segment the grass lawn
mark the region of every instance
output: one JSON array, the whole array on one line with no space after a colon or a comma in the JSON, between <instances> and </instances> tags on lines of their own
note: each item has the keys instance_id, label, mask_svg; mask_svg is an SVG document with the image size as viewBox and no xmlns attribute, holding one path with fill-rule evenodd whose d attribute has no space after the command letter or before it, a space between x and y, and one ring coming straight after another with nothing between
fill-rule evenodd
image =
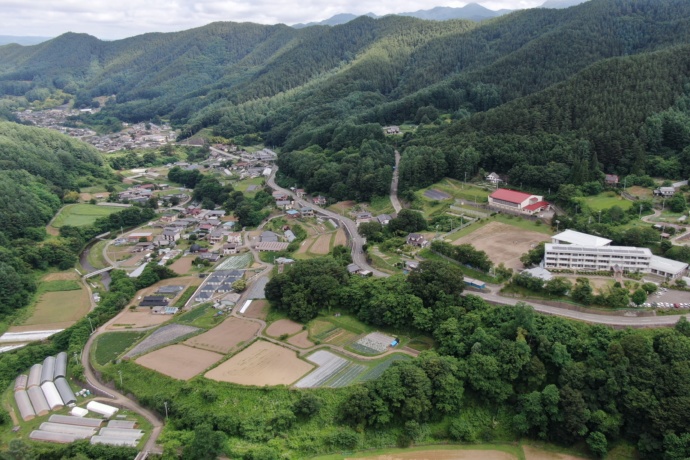
<instances>
[{"instance_id":1,"label":"grass lawn","mask_svg":"<svg viewBox=\"0 0 690 460\"><path fill-rule=\"evenodd\" d=\"M614 206L618 206L624 210L626 210L632 207L634 203L619 196L615 192L607 191L594 196L578 198L580 202L586 205L595 212L601 210L608 209Z\"/></svg>"},{"instance_id":2,"label":"grass lawn","mask_svg":"<svg viewBox=\"0 0 690 460\"><path fill-rule=\"evenodd\" d=\"M266 178L260 177L255 177L257 178L252 178L239 181L233 184L233 188L238 191L241 191L248 194L252 196L260 189ZM259 187L258 189L251 191L247 192L247 188L251 185L254 185Z\"/></svg>"},{"instance_id":3,"label":"grass lawn","mask_svg":"<svg viewBox=\"0 0 690 460\"><path fill-rule=\"evenodd\" d=\"M108 243L109 242L105 240L103 240L98 242L91 247L87 256L87 260L93 267L97 269L104 268L108 266L103 255L103 250Z\"/></svg>"},{"instance_id":4,"label":"grass lawn","mask_svg":"<svg viewBox=\"0 0 690 460\"><path fill-rule=\"evenodd\" d=\"M218 311L213 308L211 303L207 303L199 306L179 317L176 322L206 329L209 329L216 326L226 318L226 314L217 315Z\"/></svg>"},{"instance_id":5,"label":"grass lawn","mask_svg":"<svg viewBox=\"0 0 690 460\"><path fill-rule=\"evenodd\" d=\"M373 197L371 201L368 206L368 208L372 213L376 215L383 214L390 214L394 212L394 209L390 200L389 195L384 197Z\"/></svg>"},{"instance_id":6,"label":"grass lawn","mask_svg":"<svg viewBox=\"0 0 690 460\"><path fill-rule=\"evenodd\" d=\"M77 226L86 226L92 224L100 217L104 217L122 210L122 207L101 206L88 204L72 204L62 208L53 222L52 227L59 228L66 225Z\"/></svg>"},{"instance_id":7,"label":"grass lawn","mask_svg":"<svg viewBox=\"0 0 690 460\"><path fill-rule=\"evenodd\" d=\"M432 252L430 249L427 248L420 251L419 255L426 260L434 260L451 263L454 263L458 266L465 276L489 283L498 284L500 283L499 279L477 270L471 268L457 262L450 262L446 259L439 255Z\"/></svg>"},{"instance_id":8,"label":"grass lawn","mask_svg":"<svg viewBox=\"0 0 690 460\"><path fill-rule=\"evenodd\" d=\"M147 332L124 331L126 332L111 332L100 335L96 341L93 353L93 357L98 365L104 366L122 354L127 349L145 335Z\"/></svg>"},{"instance_id":9,"label":"grass lawn","mask_svg":"<svg viewBox=\"0 0 690 460\"><path fill-rule=\"evenodd\" d=\"M513 217L503 214L499 214L492 217L495 221L520 228L524 230L532 231L542 233L548 235L553 235L554 233L550 227L542 223L538 224L535 223L539 221L533 221L526 219L518 217Z\"/></svg>"},{"instance_id":10,"label":"grass lawn","mask_svg":"<svg viewBox=\"0 0 690 460\"><path fill-rule=\"evenodd\" d=\"M16 331L62 329L68 327L86 314L91 306L88 293L79 282L72 280L53 280L40 282L33 302L20 316L15 323L17 327Z\"/></svg>"}]
</instances>

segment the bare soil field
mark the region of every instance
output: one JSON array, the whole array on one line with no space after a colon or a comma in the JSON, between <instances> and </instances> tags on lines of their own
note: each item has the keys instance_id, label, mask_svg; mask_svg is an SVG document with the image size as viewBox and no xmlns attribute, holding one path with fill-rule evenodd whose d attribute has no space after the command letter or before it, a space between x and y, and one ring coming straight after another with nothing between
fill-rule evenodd
<instances>
[{"instance_id":1,"label":"bare soil field","mask_svg":"<svg viewBox=\"0 0 690 460\"><path fill-rule=\"evenodd\" d=\"M377 455L366 457L347 457L347 460L516 460L515 456L505 452L489 450L437 450L419 451L418 450L406 452L398 452L381 455Z\"/></svg>"},{"instance_id":2,"label":"bare soil field","mask_svg":"<svg viewBox=\"0 0 690 460\"><path fill-rule=\"evenodd\" d=\"M168 315L157 315L151 314L149 308L142 308L131 311L127 308L121 312L106 329L109 330L120 330L134 328L139 328L155 326L163 323L172 318Z\"/></svg>"},{"instance_id":3,"label":"bare soil field","mask_svg":"<svg viewBox=\"0 0 690 460\"><path fill-rule=\"evenodd\" d=\"M653 196L653 191L650 189L638 186L627 187L626 191L632 195L637 196L643 198L648 198Z\"/></svg>"},{"instance_id":4,"label":"bare soil field","mask_svg":"<svg viewBox=\"0 0 690 460\"><path fill-rule=\"evenodd\" d=\"M243 315L250 318L266 319L270 306L267 300L254 300L247 311Z\"/></svg>"},{"instance_id":5,"label":"bare soil field","mask_svg":"<svg viewBox=\"0 0 690 460\"><path fill-rule=\"evenodd\" d=\"M297 358L296 352L268 342L258 341L210 371L205 374L207 378L218 381L222 381L245 385L263 386L268 385L290 385L307 373L312 370L314 366Z\"/></svg>"},{"instance_id":6,"label":"bare soil field","mask_svg":"<svg viewBox=\"0 0 690 460\"><path fill-rule=\"evenodd\" d=\"M301 332L296 335L289 338L287 342L295 346L302 348L308 348L314 346L314 344L308 337L309 334L307 330Z\"/></svg>"},{"instance_id":7,"label":"bare soil field","mask_svg":"<svg viewBox=\"0 0 690 460\"><path fill-rule=\"evenodd\" d=\"M524 445L522 446L525 457L526 460L586 460L583 458L561 453L551 452L536 448L531 446Z\"/></svg>"},{"instance_id":8,"label":"bare soil field","mask_svg":"<svg viewBox=\"0 0 690 460\"><path fill-rule=\"evenodd\" d=\"M238 346L253 338L260 328L258 323L234 317L230 317L219 325L208 331L200 335L194 337L184 342L184 344L195 347L226 354Z\"/></svg>"},{"instance_id":9,"label":"bare soil field","mask_svg":"<svg viewBox=\"0 0 690 460\"><path fill-rule=\"evenodd\" d=\"M180 344L176 344L160 349L136 359L135 362L138 364L171 377L182 380L188 380L222 359L223 355L209 351L192 348Z\"/></svg>"},{"instance_id":10,"label":"bare soil field","mask_svg":"<svg viewBox=\"0 0 690 460\"><path fill-rule=\"evenodd\" d=\"M319 236L317 240L314 243L308 251L313 254L324 255L328 254L330 251L330 244L333 234L334 233L324 234Z\"/></svg>"},{"instance_id":11,"label":"bare soil field","mask_svg":"<svg viewBox=\"0 0 690 460\"><path fill-rule=\"evenodd\" d=\"M527 252L539 243L543 241L550 241L549 236L541 233L526 230L499 222L492 222L482 227L480 231L475 231L454 241L452 244L457 245L468 243L473 245L477 250L481 250L486 252L491 260L497 265L503 262L507 268L520 269L523 267L519 259L521 255Z\"/></svg>"},{"instance_id":12,"label":"bare soil field","mask_svg":"<svg viewBox=\"0 0 690 460\"><path fill-rule=\"evenodd\" d=\"M298 332L303 329L302 325L298 323L288 319L281 319L271 324L266 330L266 334L273 337L278 337L284 334L292 335Z\"/></svg>"},{"instance_id":13,"label":"bare soil field","mask_svg":"<svg viewBox=\"0 0 690 460\"><path fill-rule=\"evenodd\" d=\"M54 281L73 280L77 280L81 277L73 270L68 271L60 272L48 274L41 279L44 281Z\"/></svg>"},{"instance_id":14,"label":"bare soil field","mask_svg":"<svg viewBox=\"0 0 690 460\"><path fill-rule=\"evenodd\" d=\"M120 265L124 267L135 267L139 265L138 263L144 258L147 253L145 252L138 252L140 253L135 253L132 257L121 263Z\"/></svg>"},{"instance_id":15,"label":"bare soil field","mask_svg":"<svg viewBox=\"0 0 690 460\"><path fill-rule=\"evenodd\" d=\"M335 237L334 246L339 245L347 246L347 238L345 232L342 227L337 230Z\"/></svg>"},{"instance_id":16,"label":"bare soil field","mask_svg":"<svg viewBox=\"0 0 690 460\"><path fill-rule=\"evenodd\" d=\"M299 248L296 253L299 254L305 254L310 251L309 250L312 245L318 238L319 237L310 237L306 239L300 244L300 248Z\"/></svg>"},{"instance_id":17,"label":"bare soil field","mask_svg":"<svg viewBox=\"0 0 690 460\"><path fill-rule=\"evenodd\" d=\"M194 256L186 256L178 259L169 266L169 268L178 274L183 275L187 274L189 272L193 265Z\"/></svg>"}]
</instances>

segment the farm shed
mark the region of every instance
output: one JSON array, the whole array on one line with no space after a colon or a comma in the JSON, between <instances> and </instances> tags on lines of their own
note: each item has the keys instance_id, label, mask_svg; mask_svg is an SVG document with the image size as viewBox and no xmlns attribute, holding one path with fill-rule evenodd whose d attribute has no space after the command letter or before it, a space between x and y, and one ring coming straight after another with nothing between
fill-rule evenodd
<instances>
[{"instance_id":1,"label":"farm shed","mask_svg":"<svg viewBox=\"0 0 690 460\"><path fill-rule=\"evenodd\" d=\"M27 385L28 388L34 387L40 385L41 381L42 368L42 364L34 364L30 369Z\"/></svg>"},{"instance_id":2,"label":"farm shed","mask_svg":"<svg viewBox=\"0 0 690 460\"><path fill-rule=\"evenodd\" d=\"M37 416L42 416L48 414L50 411L50 407L43 392L41 388L37 386L33 386L28 389L27 392L32 405Z\"/></svg>"},{"instance_id":3,"label":"farm shed","mask_svg":"<svg viewBox=\"0 0 690 460\"><path fill-rule=\"evenodd\" d=\"M84 439L81 437L68 434L49 432L44 431L40 430L33 430L28 438L35 440L67 444L65 443L71 443L79 439Z\"/></svg>"},{"instance_id":4,"label":"farm shed","mask_svg":"<svg viewBox=\"0 0 690 460\"><path fill-rule=\"evenodd\" d=\"M53 372L54 379L61 377L66 377L67 361L68 356L66 352L62 352L57 355L55 363L54 374Z\"/></svg>"},{"instance_id":5,"label":"farm shed","mask_svg":"<svg viewBox=\"0 0 690 460\"><path fill-rule=\"evenodd\" d=\"M64 405L63 401L55 385L52 381L47 381L40 386L44 394L50 408L54 410L62 408Z\"/></svg>"},{"instance_id":6,"label":"farm shed","mask_svg":"<svg viewBox=\"0 0 690 460\"><path fill-rule=\"evenodd\" d=\"M23 374L17 377L15 381L14 391L25 390L26 390L28 379L27 375Z\"/></svg>"},{"instance_id":7,"label":"farm shed","mask_svg":"<svg viewBox=\"0 0 690 460\"><path fill-rule=\"evenodd\" d=\"M21 416L24 421L32 420L36 415L29 399L28 395L26 391L22 389L15 392L15 399Z\"/></svg>"},{"instance_id":8,"label":"farm shed","mask_svg":"<svg viewBox=\"0 0 690 460\"><path fill-rule=\"evenodd\" d=\"M54 384L59 394L65 405L73 404L76 403L76 397L73 392L65 378L61 377L55 380Z\"/></svg>"},{"instance_id":9,"label":"farm shed","mask_svg":"<svg viewBox=\"0 0 690 460\"><path fill-rule=\"evenodd\" d=\"M100 419L85 418L63 415L59 415L55 414L50 416L49 421L52 422L73 425L84 426L98 428L102 424L102 420Z\"/></svg>"},{"instance_id":10,"label":"farm shed","mask_svg":"<svg viewBox=\"0 0 690 460\"><path fill-rule=\"evenodd\" d=\"M484 289L487 287L486 286L485 282L471 278L467 277L464 277L464 281L468 286L473 287L479 289Z\"/></svg>"},{"instance_id":11,"label":"farm shed","mask_svg":"<svg viewBox=\"0 0 690 460\"><path fill-rule=\"evenodd\" d=\"M73 407L70 412L71 415L78 417L83 417L87 415L89 411L83 408L77 407Z\"/></svg>"},{"instance_id":12,"label":"farm shed","mask_svg":"<svg viewBox=\"0 0 690 460\"><path fill-rule=\"evenodd\" d=\"M87 410L103 415L107 418L111 417L118 412L118 409L114 407L94 401L90 401L87 405Z\"/></svg>"},{"instance_id":13,"label":"farm shed","mask_svg":"<svg viewBox=\"0 0 690 460\"><path fill-rule=\"evenodd\" d=\"M54 356L50 356L44 359L41 375L40 381L41 385L47 382L53 382L53 376L55 368L55 364L56 360Z\"/></svg>"}]
</instances>

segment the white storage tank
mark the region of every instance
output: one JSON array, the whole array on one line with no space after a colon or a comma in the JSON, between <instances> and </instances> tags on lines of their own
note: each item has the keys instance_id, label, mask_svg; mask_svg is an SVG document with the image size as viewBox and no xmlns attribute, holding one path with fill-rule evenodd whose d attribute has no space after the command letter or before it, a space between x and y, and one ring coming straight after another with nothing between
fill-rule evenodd
<instances>
[{"instance_id":1,"label":"white storage tank","mask_svg":"<svg viewBox=\"0 0 690 460\"><path fill-rule=\"evenodd\" d=\"M32 419L36 416L35 412L32 406L27 393L25 390L19 390L15 392L15 399L21 416L24 421L28 421Z\"/></svg>"},{"instance_id":2,"label":"white storage tank","mask_svg":"<svg viewBox=\"0 0 690 460\"><path fill-rule=\"evenodd\" d=\"M68 356L66 352L62 352L57 355L55 363L54 374L53 373L54 379L61 377L65 378L66 376Z\"/></svg>"},{"instance_id":3,"label":"white storage tank","mask_svg":"<svg viewBox=\"0 0 690 460\"><path fill-rule=\"evenodd\" d=\"M44 360L41 374L40 383L42 384L46 382L53 382L53 376L55 367L55 363L56 359L51 355Z\"/></svg>"},{"instance_id":4,"label":"white storage tank","mask_svg":"<svg viewBox=\"0 0 690 460\"><path fill-rule=\"evenodd\" d=\"M60 377L53 382L58 391L61 398L64 404L68 405L76 403L76 397L73 392L65 378Z\"/></svg>"},{"instance_id":5,"label":"white storage tank","mask_svg":"<svg viewBox=\"0 0 690 460\"><path fill-rule=\"evenodd\" d=\"M27 384L27 389L35 386L39 386L41 382L42 364L34 364L30 369Z\"/></svg>"},{"instance_id":6,"label":"white storage tank","mask_svg":"<svg viewBox=\"0 0 690 460\"><path fill-rule=\"evenodd\" d=\"M27 392L31 403L37 416L42 416L48 414L50 411L50 407L41 388L37 386L33 386L28 389Z\"/></svg>"},{"instance_id":7,"label":"white storage tank","mask_svg":"<svg viewBox=\"0 0 690 460\"><path fill-rule=\"evenodd\" d=\"M62 408L64 404L57 389L55 385L51 380L42 384L41 387L49 406L52 410L56 410Z\"/></svg>"},{"instance_id":8,"label":"white storage tank","mask_svg":"<svg viewBox=\"0 0 690 460\"><path fill-rule=\"evenodd\" d=\"M112 406L100 403L96 401L91 401L86 406L87 410L100 414L108 418L112 417L116 413L118 412L118 409Z\"/></svg>"}]
</instances>

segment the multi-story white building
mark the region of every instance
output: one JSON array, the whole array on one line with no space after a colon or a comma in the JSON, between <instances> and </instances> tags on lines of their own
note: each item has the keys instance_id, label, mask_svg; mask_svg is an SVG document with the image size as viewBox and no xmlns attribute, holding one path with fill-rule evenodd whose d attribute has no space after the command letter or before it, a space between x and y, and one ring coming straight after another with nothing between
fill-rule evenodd
<instances>
[{"instance_id":1,"label":"multi-story white building","mask_svg":"<svg viewBox=\"0 0 690 460\"><path fill-rule=\"evenodd\" d=\"M580 271L602 271L619 270L625 272L648 273L670 279L679 279L688 271L688 264L653 255L649 249L644 248L617 246L610 246L611 240L570 230L566 231L552 237L552 243L545 244L544 268L558 270L566 269Z\"/></svg>"}]
</instances>

